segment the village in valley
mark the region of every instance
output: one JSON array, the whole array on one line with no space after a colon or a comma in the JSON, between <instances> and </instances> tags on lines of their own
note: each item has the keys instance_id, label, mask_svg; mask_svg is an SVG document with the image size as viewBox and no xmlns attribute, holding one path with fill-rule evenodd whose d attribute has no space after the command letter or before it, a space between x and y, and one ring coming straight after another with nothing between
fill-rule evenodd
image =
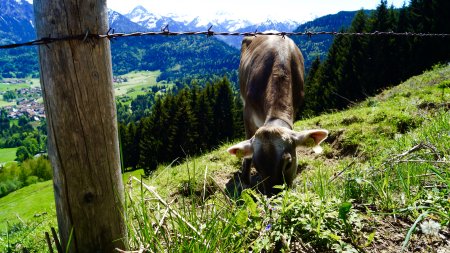
<instances>
[{"instance_id":1,"label":"village in valley","mask_svg":"<svg viewBox=\"0 0 450 253\"><path fill-rule=\"evenodd\" d=\"M38 81L34 80L11 78L0 79L0 109L6 111L9 119L19 119L22 115L33 121L39 121L46 118L42 96L42 91ZM113 83L119 85L118 90L120 90L120 85L128 82L128 79L120 76L114 76Z\"/></svg>"},{"instance_id":2,"label":"village in valley","mask_svg":"<svg viewBox=\"0 0 450 253\"><path fill-rule=\"evenodd\" d=\"M42 91L39 86L31 85L30 81L25 80L21 79L11 79L9 80L0 80L0 84L6 87L11 86L11 89L0 90L0 97L3 98L4 102L9 103L5 106L2 106L2 109L6 111L9 118L13 119L17 119L22 116L25 116L31 120L38 121L45 118L44 107L42 100ZM14 88L19 84L23 84L25 83L29 84L28 87ZM6 92L11 95L5 97Z\"/></svg>"}]
</instances>

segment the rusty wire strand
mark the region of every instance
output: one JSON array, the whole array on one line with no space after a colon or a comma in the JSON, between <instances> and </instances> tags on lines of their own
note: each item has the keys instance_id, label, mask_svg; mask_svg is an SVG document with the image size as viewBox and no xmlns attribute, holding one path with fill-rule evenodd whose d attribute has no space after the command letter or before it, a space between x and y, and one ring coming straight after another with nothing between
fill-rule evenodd
<instances>
[{"instance_id":1,"label":"rusty wire strand","mask_svg":"<svg viewBox=\"0 0 450 253\"><path fill-rule=\"evenodd\" d=\"M214 36L252 36L265 35L292 36L307 36L309 37L319 35L346 36L393 36L416 37L433 37L450 38L450 34L436 33L425 33L403 32L381 32L377 31L368 33L366 32L331 32L323 31L313 32L309 31L303 32L227 32L215 32L211 30L212 26L206 31L189 31L173 32L169 31L168 26L161 30L162 31L156 32L153 31L149 32L115 33L109 33L111 29L105 34L90 34L88 33L70 36L56 38L50 37L44 37L40 39L22 43L16 43L4 45L0 45L0 49L8 49L26 46L46 45L52 43L60 41L80 40L85 41L89 38L94 39L115 39L125 37L156 36L180 36L201 35L205 35L209 37Z\"/></svg>"}]
</instances>

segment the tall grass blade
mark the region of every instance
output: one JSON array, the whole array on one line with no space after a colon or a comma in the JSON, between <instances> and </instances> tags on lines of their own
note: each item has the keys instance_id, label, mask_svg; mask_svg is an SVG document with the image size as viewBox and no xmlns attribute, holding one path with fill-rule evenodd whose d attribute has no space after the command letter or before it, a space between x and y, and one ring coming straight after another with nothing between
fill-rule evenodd
<instances>
[{"instance_id":1,"label":"tall grass blade","mask_svg":"<svg viewBox=\"0 0 450 253\"><path fill-rule=\"evenodd\" d=\"M407 245L409 242L412 235L412 234L420 221L422 221L424 217L428 215L430 213L427 211L423 213L416 219L416 220L409 230L403 243L402 246L401 252L405 252L403 251L405 250Z\"/></svg>"}]
</instances>

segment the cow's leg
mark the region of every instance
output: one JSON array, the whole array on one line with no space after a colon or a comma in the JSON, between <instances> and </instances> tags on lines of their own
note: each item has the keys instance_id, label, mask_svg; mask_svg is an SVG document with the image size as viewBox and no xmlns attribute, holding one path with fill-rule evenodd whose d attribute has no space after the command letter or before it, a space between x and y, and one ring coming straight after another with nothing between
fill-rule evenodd
<instances>
[{"instance_id":1,"label":"cow's leg","mask_svg":"<svg viewBox=\"0 0 450 253\"><path fill-rule=\"evenodd\" d=\"M243 115L244 121L244 125L246 137L247 139L251 139L258 128L252 120L252 114L250 110L251 109L244 105ZM242 164L242 180L245 185L250 186L251 182L251 172L252 158L244 158Z\"/></svg>"},{"instance_id":2,"label":"cow's leg","mask_svg":"<svg viewBox=\"0 0 450 253\"><path fill-rule=\"evenodd\" d=\"M242 178L241 178L244 184L249 185L250 185L251 180L250 176L252 160L251 158L244 158L242 164Z\"/></svg>"}]
</instances>

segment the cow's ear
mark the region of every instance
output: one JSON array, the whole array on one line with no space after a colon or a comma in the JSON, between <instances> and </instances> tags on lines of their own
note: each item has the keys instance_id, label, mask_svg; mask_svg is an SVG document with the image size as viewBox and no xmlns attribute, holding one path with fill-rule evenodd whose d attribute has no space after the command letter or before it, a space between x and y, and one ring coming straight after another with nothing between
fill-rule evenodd
<instances>
[{"instance_id":1,"label":"cow's ear","mask_svg":"<svg viewBox=\"0 0 450 253\"><path fill-rule=\"evenodd\" d=\"M253 154L253 150L251 142L251 138L250 140L246 140L239 143L227 149L227 152L231 154L231 155L235 155L239 158L251 158Z\"/></svg>"},{"instance_id":2,"label":"cow's ear","mask_svg":"<svg viewBox=\"0 0 450 253\"><path fill-rule=\"evenodd\" d=\"M255 36L247 36L243 38L241 46L241 53L245 52L246 51L248 47L251 43L254 37Z\"/></svg>"},{"instance_id":3,"label":"cow's ear","mask_svg":"<svg viewBox=\"0 0 450 253\"><path fill-rule=\"evenodd\" d=\"M328 135L328 131L323 129L314 129L312 130L306 130L298 132L293 132L293 139L295 140L296 146L307 146L312 147L314 152L317 153L321 153L323 149L319 146L321 142L322 142L326 139Z\"/></svg>"}]
</instances>

